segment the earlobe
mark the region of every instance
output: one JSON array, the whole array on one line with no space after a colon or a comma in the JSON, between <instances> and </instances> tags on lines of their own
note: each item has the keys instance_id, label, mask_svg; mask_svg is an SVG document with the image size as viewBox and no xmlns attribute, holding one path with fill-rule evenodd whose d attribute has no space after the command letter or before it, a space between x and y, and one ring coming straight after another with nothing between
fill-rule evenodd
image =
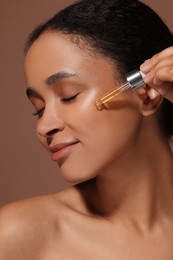
<instances>
[{"instance_id":1,"label":"earlobe","mask_svg":"<svg viewBox=\"0 0 173 260\"><path fill-rule=\"evenodd\" d=\"M159 92L147 85L143 86L145 87L140 88L137 92L140 99L141 112L144 116L148 116L156 112L160 106L164 98Z\"/></svg>"}]
</instances>

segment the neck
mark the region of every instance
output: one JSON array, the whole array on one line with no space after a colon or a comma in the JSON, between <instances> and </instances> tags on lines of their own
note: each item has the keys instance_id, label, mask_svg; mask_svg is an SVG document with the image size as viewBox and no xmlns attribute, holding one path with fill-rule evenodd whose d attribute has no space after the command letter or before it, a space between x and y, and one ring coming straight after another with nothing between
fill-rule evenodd
<instances>
[{"instance_id":1,"label":"neck","mask_svg":"<svg viewBox=\"0 0 173 260\"><path fill-rule=\"evenodd\" d=\"M112 218L118 214L122 217L125 216L131 219L140 219L148 225L152 225L156 218L160 217L160 216L173 214L173 209L172 205L173 197L173 162L171 150L167 144L163 139L155 140L154 139L148 145L148 147L143 143L144 148L140 154L138 149L134 149L117 163L114 169L100 175L96 179L96 191L97 205L100 205L100 208L103 213Z\"/></svg>"},{"instance_id":2,"label":"neck","mask_svg":"<svg viewBox=\"0 0 173 260\"><path fill-rule=\"evenodd\" d=\"M146 139L141 139L138 146L132 148L126 155L121 158L112 166L104 172L98 175L94 181L93 188L93 195L88 195L91 190L91 184L89 184L89 190L85 195L85 199L87 193L87 199L90 209L96 213L112 220L117 220L117 216L121 219L127 218L125 219L150 227L156 222L156 220L164 217L173 216L173 209L172 205L173 197L173 159L171 150L166 140L161 136L154 134L150 140L150 142L146 142Z\"/></svg>"}]
</instances>

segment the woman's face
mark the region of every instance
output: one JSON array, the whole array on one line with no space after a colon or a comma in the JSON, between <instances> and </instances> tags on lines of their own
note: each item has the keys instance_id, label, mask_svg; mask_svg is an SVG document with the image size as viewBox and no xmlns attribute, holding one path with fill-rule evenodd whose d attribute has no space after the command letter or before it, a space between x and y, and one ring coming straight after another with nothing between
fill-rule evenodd
<instances>
[{"instance_id":1,"label":"woman's face","mask_svg":"<svg viewBox=\"0 0 173 260\"><path fill-rule=\"evenodd\" d=\"M49 32L40 36L38 40L33 43L26 56L25 61L25 71L28 88L27 94L35 108L35 112L39 112L36 129L38 137L43 146L50 152L52 159L57 162L65 179L71 182L81 182L94 177L100 174L106 174L106 168L115 167L116 161L134 147L141 127L142 117L139 107L139 102L137 94L129 92L118 96L109 104L107 108L100 111L96 109L95 104L96 100L106 93L118 86L115 69L108 58L98 55L89 53L84 44L80 43L80 47L71 41L69 36L58 33Z\"/></svg>"}]
</instances>

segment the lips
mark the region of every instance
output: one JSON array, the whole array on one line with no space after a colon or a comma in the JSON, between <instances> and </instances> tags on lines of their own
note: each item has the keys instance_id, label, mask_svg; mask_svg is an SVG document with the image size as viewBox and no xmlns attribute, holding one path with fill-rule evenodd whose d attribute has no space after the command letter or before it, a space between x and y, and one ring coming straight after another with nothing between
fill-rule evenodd
<instances>
[{"instance_id":1,"label":"lips","mask_svg":"<svg viewBox=\"0 0 173 260\"><path fill-rule=\"evenodd\" d=\"M49 149L51 153L51 159L54 161L58 161L63 159L67 157L72 151L79 142L77 141L73 141L71 142L62 143L56 144L54 145L49 147Z\"/></svg>"}]
</instances>

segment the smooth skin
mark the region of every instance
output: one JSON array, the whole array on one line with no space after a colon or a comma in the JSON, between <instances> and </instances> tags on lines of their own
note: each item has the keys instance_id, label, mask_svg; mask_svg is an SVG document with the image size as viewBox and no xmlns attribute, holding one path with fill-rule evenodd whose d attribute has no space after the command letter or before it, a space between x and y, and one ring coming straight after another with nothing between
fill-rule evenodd
<instances>
[{"instance_id":1,"label":"smooth skin","mask_svg":"<svg viewBox=\"0 0 173 260\"><path fill-rule=\"evenodd\" d=\"M90 259L147 260L173 260L173 186L172 182L173 164L172 152L166 139L160 128L157 118L157 112L163 98L158 92L153 90L147 85L135 92L128 91L118 96L101 111L96 110L95 101L104 94L120 84L121 80L118 73L110 60L100 55L91 52L83 42L78 41L79 46L72 42L70 36L59 33L48 32L42 35L30 48L25 59L25 71L27 84L30 89L28 96L35 109L39 113L36 129L38 137L43 146L50 152L53 146L67 142L76 142L61 153L52 157L59 167L61 173L68 182L77 183L72 187L56 193L15 202L3 207L0 212L0 260L21 260ZM151 92L156 93L150 99ZM56 78L51 76L56 74ZM57 78L57 74L62 76Z\"/></svg>"}]
</instances>

